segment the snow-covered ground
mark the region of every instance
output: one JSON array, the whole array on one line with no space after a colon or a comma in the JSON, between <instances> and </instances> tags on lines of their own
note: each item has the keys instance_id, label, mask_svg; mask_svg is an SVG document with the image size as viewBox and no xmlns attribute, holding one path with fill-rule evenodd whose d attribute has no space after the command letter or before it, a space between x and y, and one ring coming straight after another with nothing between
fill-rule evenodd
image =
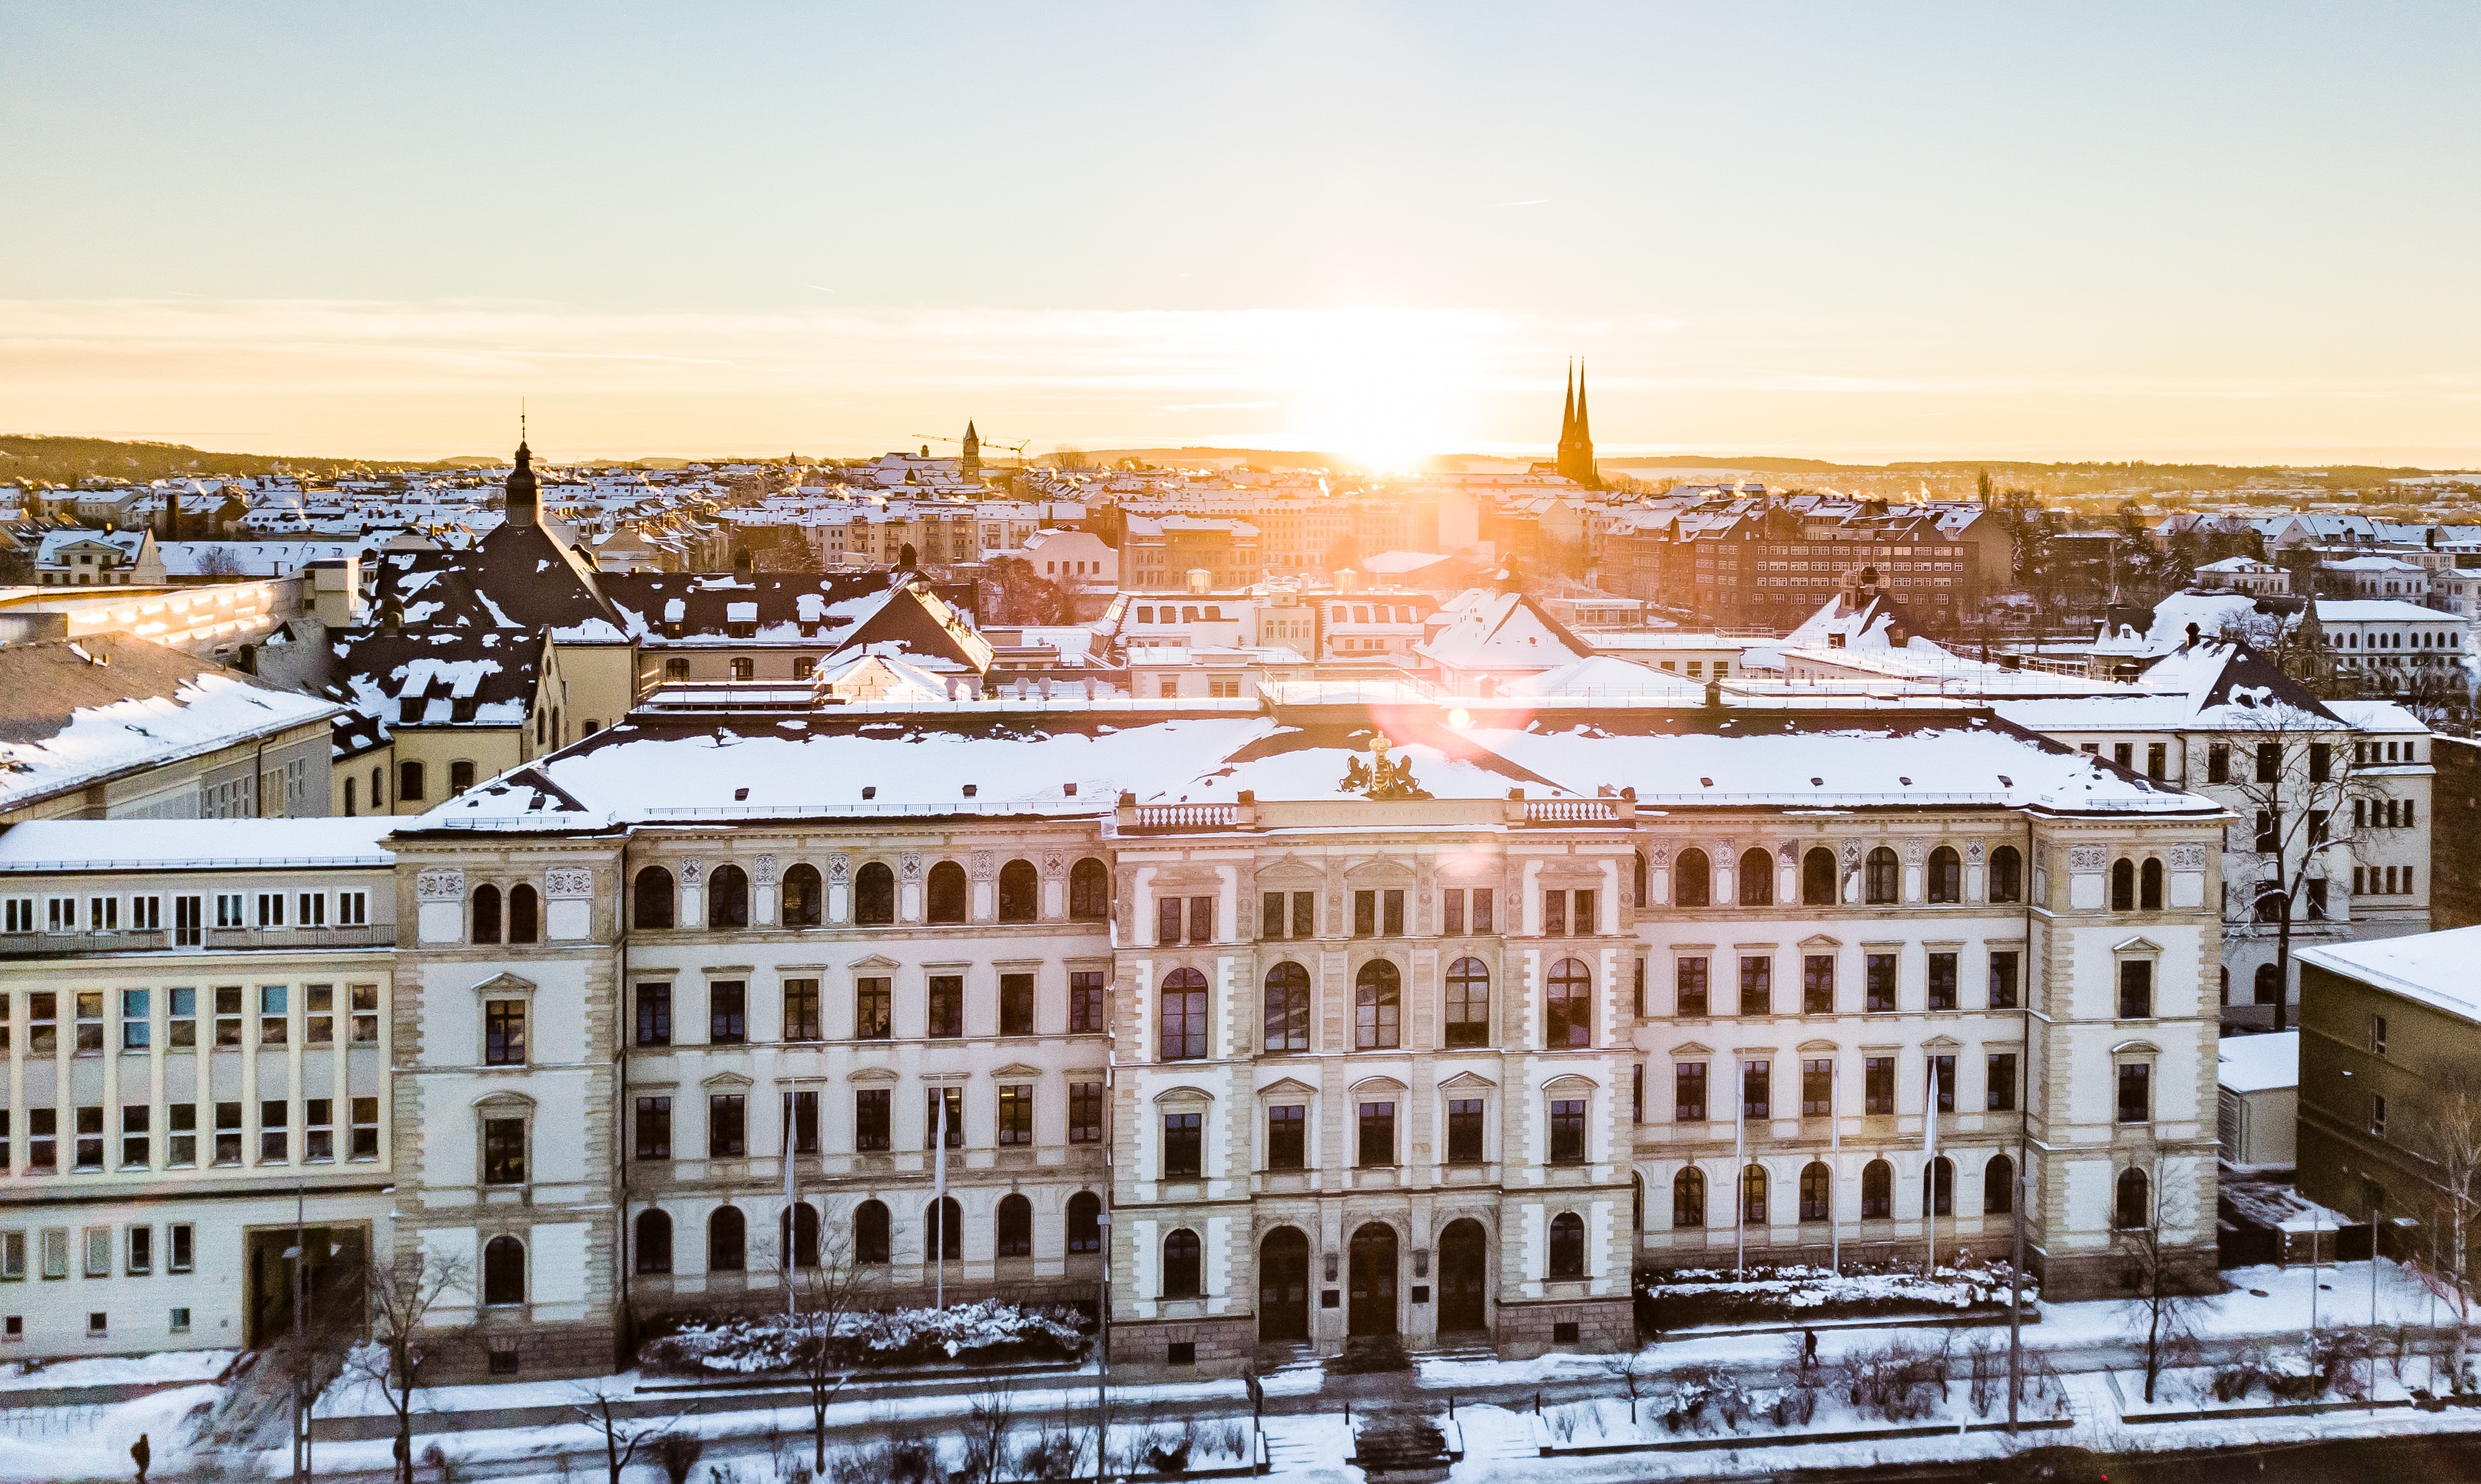
<instances>
[{"instance_id":1,"label":"snow-covered ground","mask_svg":"<svg viewBox=\"0 0 2481 1484\"><path fill-rule=\"evenodd\" d=\"M228 1349L168 1351L130 1357L107 1357L53 1362L30 1371L22 1362L0 1366L0 1392L61 1389L106 1385L147 1384L213 1380L231 1365L239 1352Z\"/></svg>"}]
</instances>

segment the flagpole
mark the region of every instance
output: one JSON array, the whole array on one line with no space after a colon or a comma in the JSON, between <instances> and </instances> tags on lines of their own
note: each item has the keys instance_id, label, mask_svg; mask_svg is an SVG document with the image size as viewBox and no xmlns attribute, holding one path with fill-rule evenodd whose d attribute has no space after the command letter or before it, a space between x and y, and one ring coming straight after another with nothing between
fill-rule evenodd
<instances>
[{"instance_id":1,"label":"flagpole","mask_svg":"<svg viewBox=\"0 0 2481 1484\"><path fill-rule=\"evenodd\" d=\"M1924 1206L1924 1224L1927 1237L1928 1277L1934 1285L1936 1278L1936 1225L1935 1195L1937 1154L1937 1126L1939 1092L1939 1063L1934 1054L1929 1056L1929 1072L1925 1125L1926 1154Z\"/></svg>"},{"instance_id":2,"label":"flagpole","mask_svg":"<svg viewBox=\"0 0 2481 1484\"><path fill-rule=\"evenodd\" d=\"M797 1093L789 1090L784 1093L782 1151L785 1206L784 1216L785 1275L788 1318L797 1318L797 1223L798 1198L794 1128Z\"/></svg>"},{"instance_id":3,"label":"flagpole","mask_svg":"<svg viewBox=\"0 0 2481 1484\"><path fill-rule=\"evenodd\" d=\"M1830 1160L1830 1180L1828 1209L1830 1231L1831 1262L1836 1273L1840 1276L1840 1214L1835 1192L1840 1185L1841 1162ZM1830 1152L1840 1153L1840 1071L1841 1059L1840 1049L1830 1060Z\"/></svg>"},{"instance_id":4,"label":"flagpole","mask_svg":"<svg viewBox=\"0 0 2481 1484\"><path fill-rule=\"evenodd\" d=\"M1746 1090L1747 1067L1744 1060L1735 1058L1738 1073L1733 1092L1736 1102L1736 1124L1735 1163L1733 1172L1736 1225L1736 1275L1745 1270L1746 1116Z\"/></svg>"},{"instance_id":5,"label":"flagpole","mask_svg":"<svg viewBox=\"0 0 2481 1484\"><path fill-rule=\"evenodd\" d=\"M945 1209L945 1129L946 1086L934 1085L932 1099L934 1107L933 1130L934 1188L933 1222L934 1308L944 1311L944 1251L949 1225Z\"/></svg>"}]
</instances>

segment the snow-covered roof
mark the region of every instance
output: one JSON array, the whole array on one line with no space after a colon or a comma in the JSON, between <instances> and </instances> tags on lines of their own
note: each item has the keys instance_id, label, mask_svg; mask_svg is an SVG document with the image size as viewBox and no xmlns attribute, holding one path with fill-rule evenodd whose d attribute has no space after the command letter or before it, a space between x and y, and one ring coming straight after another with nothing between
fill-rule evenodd
<instances>
[{"instance_id":1,"label":"snow-covered roof","mask_svg":"<svg viewBox=\"0 0 2481 1484\"><path fill-rule=\"evenodd\" d=\"M2298 1030L2270 1033L2226 1036L2218 1040L2218 1084L2238 1094L2296 1088L2298 1084L2299 1036Z\"/></svg>"},{"instance_id":2,"label":"snow-covered roof","mask_svg":"<svg viewBox=\"0 0 2481 1484\"><path fill-rule=\"evenodd\" d=\"M1477 671L1522 673L1556 668L1589 656L1592 650L1525 594L1507 591L1467 607L1430 638L1414 646L1414 651L1445 669L1467 672Z\"/></svg>"},{"instance_id":3,"label":"snow-covered roof","mask_svg":"<svg viewBox=\"0 0 2481 1484\"><path fill-rule=\"evenodd\" d=\"M2319 599L2317 605L2318 617L2322 623L2346 622L2371 622L2463 623L2456 615L2406 602L2389 599Z\"/></svg>"},{"instance_id":4,"label":"snow-covered roof","mask_svg":"<svg viewBox=\"0 0 2481 1484\"><path fill-rule=\"evenodd\" d=\"M400 821L391 816L302 819L44 820L24 821L0 836L0 872L55 872L114 870L248 869L392 865L395 856L383 843Z\"/></svg>"},{"instance_id":5,"label":"snow-covered roof","mask_svg":"<svg viewBox=\"0 0 2481 1484\"><path fill-rule=\"evenodd\" d=\"M2481 959L2481 925L2359 942L2316 946L2299 951L2301 961L2418 1002L2469 1021L2481 1023L2481 981L2474 976L2473 964Z\"/></svg>"},{"instance_id":6,"label":"snow-covered roof","mask_svg":"<svg viewBox=\"0 0 2481 1484\"><path fill-rule=\"evenodd\" d=\"M1500 687L1501 694L1553 697L1613 696L1653 697L1692 701L1703 697L1703 684L1627 661L1605 656L1591 656L1554 669L1510 679Z\"/></svg>"}]
</instances>

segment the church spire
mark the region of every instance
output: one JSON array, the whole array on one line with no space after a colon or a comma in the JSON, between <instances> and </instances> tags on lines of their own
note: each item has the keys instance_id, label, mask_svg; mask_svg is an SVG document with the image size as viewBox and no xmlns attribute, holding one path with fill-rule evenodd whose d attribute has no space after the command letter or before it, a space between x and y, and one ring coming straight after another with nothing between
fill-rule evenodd
<instances>
[{"instance_id":1,"label":"church spire","mask_svg":"<svg viewBox=\"0 0 2481 1484\"><path fill-rule=\"evenodd\" d=\"M1588 416L1585 382L1580 361L1571 360L1568 377L1568 388L1556 463L1557 473L1575 482L1591 488L1600 488L1600 482L1593 456Z\"/></svg>"},{"instance_id":2,"label":"church spire","mask_svg":"<svg viewBox=\"0 0 2481 1484\"><path fill-rule=\"evenodd\" d=\"M1559 437L1559 449L1563 456L1575 433L1577 406L1575 366L1573 360L1568 367L1565 392L1563 400L1563 415Z\"/></svg>"},{"instance_id":3,"label":"church spire","mask_svg":"<svg viewBox=\"0 0 2481 1484\"><path fill-rule=\"evenodd\" d=\"M1584 372L1580 359L1577 370L1576 419L1576 431L1578 438L1589 447L1591 440Z\"/></svg>"}]
</instances>

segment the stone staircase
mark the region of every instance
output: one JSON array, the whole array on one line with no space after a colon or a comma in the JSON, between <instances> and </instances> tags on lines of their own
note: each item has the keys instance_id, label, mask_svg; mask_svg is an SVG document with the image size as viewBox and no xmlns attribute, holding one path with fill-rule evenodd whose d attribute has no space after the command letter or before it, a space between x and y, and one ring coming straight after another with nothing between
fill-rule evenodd
<instances>
[{"instance_id":1,"label":"stone staircase","mask_svg":"<svg viewBox=\"0 0 2481 1484\"><path fill-rule=\"evenodd\" d=\"M1398 1338L1391 1336L1364 1337L1347 1339L1344 1351L1324 1362L1328 1375L1352 1375L1409 1370L1413 1363Z\"/></svg>"},{"instance_id":2,"label":"stone staircase","mask_svg":"<svg viewBox=\"0 0 2481 1484\"><path fill-rule=\"evenodd\" d=\"M1415 1484L1419 1481L1439 1481L1448 1478L1450 1464L1445 1436L1432 1417L1419 1410L1387 1410L1371 1415L1356 1426L1354 1464L1361 1468L1368 1478L1387 1477Z\"/></svg>"}]
</instances>

